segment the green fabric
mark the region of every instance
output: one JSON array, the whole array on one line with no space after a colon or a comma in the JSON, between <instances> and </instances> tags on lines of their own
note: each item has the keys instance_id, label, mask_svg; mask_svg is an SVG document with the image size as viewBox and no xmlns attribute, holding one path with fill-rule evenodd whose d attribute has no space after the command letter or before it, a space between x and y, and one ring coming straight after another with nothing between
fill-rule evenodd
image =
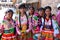
<instances>
[{"instance_id":1,"label":"green fabric","mask_svg":"<svg viewBox=\"0 0 60 40\"><path fill-rule=\"evenodd\" d=\"M2 22L4 23L6 21L3 20Z\"/></svg>"},{"instance_id":2,"label":"green fabric","mask_svg":"<svg viewBox=\"0 0 60 40\"><path fill-rule=\"evenodd\" d=\"M34 33L30 32L27 34L27 38L31 38L33 35L32 34Z\"/></svg>"},{"instance_id":3,"label":"green fabric","mask_svg":"<svg viewBox=\"0 0 60 40\"><path fill-rule=\"evenodd\" d=\"M2 33L1 35L0 33L0 40L1 40Z\"/></svg>"},{"instance_id":4,"label":"green fabric","mask_svg":"<svg viewBox=\"0 0 60 40\"><path fill-rule=\"evenodd\" d=\"M1 33L0 35L1 37Z\"/></svg>"},{"instance_id":5,"label":"green fabric","mask_svg":"<svg viewBox=\"0 0 60 40\"><path fill-rule=\"evenodd\" d=\"M36 27L35 25L33 29L34 29L35 31Z\"/></svg>"},{"instance_id":6,"label":"green fabric","mask_svg":"<svg viewBox=\"0 0 60 40\"><path fill-rule=\"evenodd\" d=\"M10 30L4 30L4 33L14 33L14 28L10 28Z\"/></svg>"},{"instance_id":7,"label":"green fabric","mask_svg":"<svg viewBox=\"0 0 60 40\"><path fill-rule=\"evenodd\" d=\"M13 33L14 33L14 28L10 28L10 32Z\"/></svg>"},{"instance_id":8,"label":"green fabric","mask_svg":"<svg viewBox=\"0 0 60 40\"><path fill-rule=\"evenodd\" d=\"M36 20L38 20L38 17L36 16L33 18Z\"/></svg>"},{"instance_id":9,"label":"green fabric","mask_svg":"<svg viewBox=\"0 0 60 40\"><path fill-rule=\"evenodd\" d=\"M59 29L57 21L55 21L57 27L54 29Z\"/></svg>"}]
</instances>

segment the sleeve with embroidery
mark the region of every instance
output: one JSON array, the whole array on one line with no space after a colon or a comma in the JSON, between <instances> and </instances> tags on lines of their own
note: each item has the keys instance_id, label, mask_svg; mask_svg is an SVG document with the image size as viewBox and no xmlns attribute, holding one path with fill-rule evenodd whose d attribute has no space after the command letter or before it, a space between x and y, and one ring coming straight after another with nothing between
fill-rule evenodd
<instances>
[{"instance_id":1,"label":"sleeve with embroidery","mask_svg":"<svg viewBox=\"0 0 60 40\"><path fill-rule=\"evenodd\" d=\"M52 20L54 32L54 36L56 36L56 34L59 34L59 30L58 29L59 27L56 21Z\"/></svg>"},{"instance_id":2,"label":"sleeve with embroidery","mask_svg":"<svg viewBox=\"0 0 60 40\"><path fill-rule=\"evenodd\" d=\"M4 24L3 26L4 22L3 20L2 23L0 25L0 37L2 35L3 31L4 27L3 29Z\"/></svg>"}]
</instances>

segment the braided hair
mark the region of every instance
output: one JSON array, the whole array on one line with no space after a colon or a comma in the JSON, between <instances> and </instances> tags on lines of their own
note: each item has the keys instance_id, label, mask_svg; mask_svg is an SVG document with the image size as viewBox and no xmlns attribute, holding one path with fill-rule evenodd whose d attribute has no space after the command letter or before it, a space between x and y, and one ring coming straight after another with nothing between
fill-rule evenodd
<instances>
[{"instance_id":1,"label":"braided hair","mask_svg":"<svg viewBox=\"0 0 60 40\"><path fill-rule=\"evenodd\" d=\"M19 5L19 9L24 8L26 8L26 6L23 2L23 4ZM25 11L24 15L25 13L27 20L27 30L29 27L28 17ZM19 11L19 22L21 24L21 20L20 19L21 19L21 15ZM22 28L20 24L20 28L22 31Z\"/></svg>"},{"instance_id":2,"label":"braided hair","mask_svg":"<svg viewBox=\"0 0 60 40\"><path fill-rule=\"evenodd\" d=\"M51 25L50 29L53 29L52 18L52 14L50 13L49 17L51 21ZM46 6L45 9L45 10L48 9L51 11L51 7L50 6ZM45 28L45 25L46 13L44 15L44 27L42 28Z\"/></svg>"},{"instance_id":3,"label":"braided hair","mask_svg":"<svg viewBox=\"0 0 60 40\"><path fill-rule=\"evenodd\" d=\"M22 31L21 23L21 19L20 21L21 17L21 14L19 12L19 18L20 28ZM26 13L26 11L25 13L27 20L27 30L29 27L28 17Z\"/></svg>"}]
</instances>

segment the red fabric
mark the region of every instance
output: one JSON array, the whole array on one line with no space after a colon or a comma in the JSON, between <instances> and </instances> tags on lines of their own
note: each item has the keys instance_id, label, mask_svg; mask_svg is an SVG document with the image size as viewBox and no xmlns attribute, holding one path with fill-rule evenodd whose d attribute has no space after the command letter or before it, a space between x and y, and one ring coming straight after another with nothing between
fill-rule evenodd
<instances>
[{"instance_id":1,"label":"red fabric","mask_svg":"<svg viewBox=\"0 0 60 40\"><path fill-rule=\"evenodd\" d=\"M10 37L15 35L12 33L10 34L4 34L1 36L6 37Z\"/></svg>"},{"instance_id":2,"label":"red fabric","mask_svg":"<svg viewBox=\"0 0 60 40\"><path fill-rule=\"evenodd\" d=\"M33 38L29 38L28 40L33 40Z\"/></svg>"},{"instance_id":3,"label":"red fabric","mask_svg":"<svg viewBox=\"0 0 60 40\"><path fill-rule=\"evenodd\" d=\"M56 37L60 39L60 34L56 34L58 35Z\"/></svg>"}]
</instances>

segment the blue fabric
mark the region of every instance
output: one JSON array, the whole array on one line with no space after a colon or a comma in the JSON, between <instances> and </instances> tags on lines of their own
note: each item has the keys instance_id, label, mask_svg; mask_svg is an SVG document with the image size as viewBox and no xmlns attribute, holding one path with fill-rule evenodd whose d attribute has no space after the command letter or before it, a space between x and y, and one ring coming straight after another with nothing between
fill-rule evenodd
<instances>
[{"instance_id":1,"label":"blue fabric","mask_svg":"<svg viewBox=\"0 0 60 40\"><path fill-rule=\"evenodd\" d=\"M33 37L34 40L38 40L38 36L41 34L35 34Z\"/></svg>"},{"instance_id":2,"label":"blue fabric","mask_svg":"<svg viewBox=\"0 0 60 40\"><path fill-rule=\"evenodd\" d=\"M59 34L59 32L58 27L59 27L57 23L55 22L57 21L52 20L53 23L54 35Z\"/></svg>"}]
</instances>

